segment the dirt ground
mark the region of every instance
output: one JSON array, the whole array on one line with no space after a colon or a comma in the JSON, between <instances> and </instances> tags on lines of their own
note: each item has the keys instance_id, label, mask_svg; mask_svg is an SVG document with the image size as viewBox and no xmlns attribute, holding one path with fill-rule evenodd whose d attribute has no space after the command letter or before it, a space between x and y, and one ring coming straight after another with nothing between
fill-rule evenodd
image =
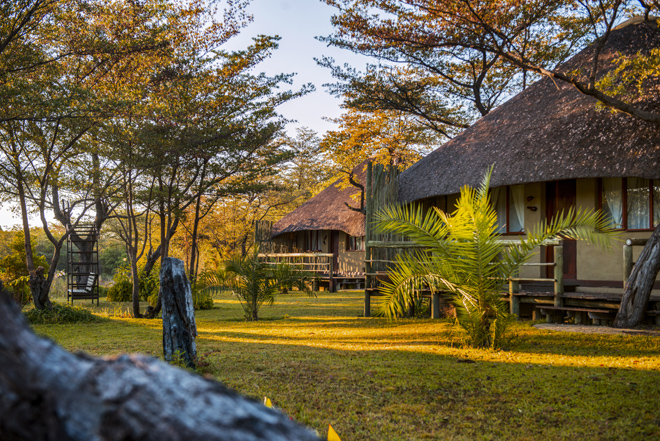
<instances>
[{"instance_id":1,"label":"dirt ground","mask_svg":"<svg viewBox=\"0 0 660 441\"><path fill-rule=\"evenodd\" d=\"M632 329L622 329L605 326L586 325L556 324L545 323L533 325L535 328L543 330L580 333L603 334L635 335L660 336L660 330Z\"/></svg>"}]
</instances>

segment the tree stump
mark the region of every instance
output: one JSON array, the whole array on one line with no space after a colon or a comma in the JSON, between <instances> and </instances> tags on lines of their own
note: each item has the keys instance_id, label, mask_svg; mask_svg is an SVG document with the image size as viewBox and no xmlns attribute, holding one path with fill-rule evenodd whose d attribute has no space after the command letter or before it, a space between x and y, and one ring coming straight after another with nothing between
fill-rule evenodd
<instances>
[{"instance_id":1,"label":"tree stump","mask_svg":"<svg viewBox=\"0 0 660 441\"><path fill-rule=\"evenodd\" d=\"M181 260L168 257L163 260L160 275L160 287L162 294L163 349L165 360L169 362L178 357L182 359L187 367L195 368L196 352L195 338L197 334L191 288L186 276L184 264Z\"/></svg>"}]
</instances>

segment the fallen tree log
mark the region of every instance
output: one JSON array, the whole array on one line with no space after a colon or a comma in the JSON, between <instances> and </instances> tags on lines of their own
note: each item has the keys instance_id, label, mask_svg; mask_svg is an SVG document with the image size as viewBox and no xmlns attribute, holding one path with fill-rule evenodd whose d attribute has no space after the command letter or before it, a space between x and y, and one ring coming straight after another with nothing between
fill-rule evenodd
<instances>
[{"instance_id":1,"label":"fallen tree log","mask_svg":"<svg viewBox=\"0 0 660 441\"><path fill-rule=\"evenodd\" d=\"M316 436L281 413L237 394L219 383L169 365L157 359L140 355L124 355L113 358L100 359L81 354L69 353L51 341L36 336L9 295L2 291L0 295L0 437L3 441L23 440L159 440L206 440L319 440Z\"/></svg>"}]
</instances>

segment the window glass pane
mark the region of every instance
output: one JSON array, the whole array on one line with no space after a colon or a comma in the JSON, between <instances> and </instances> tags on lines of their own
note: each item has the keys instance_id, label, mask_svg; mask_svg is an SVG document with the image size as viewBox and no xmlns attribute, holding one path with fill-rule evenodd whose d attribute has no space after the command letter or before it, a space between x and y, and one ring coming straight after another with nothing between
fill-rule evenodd
<instances>
[{"instance_id":1,"label":"window glass pane","mask_svg":"<svg viewBox=\"0 0 660 441\"><path fill-rule=\"evenodd\" d=\"M491 201L492 205L496 212L498 221L498 226L497 233L501 234L506 233L506 188L504 187L497 188L491 189Z\"/></svg>"},{"instance_id":2,"label":"window glass pane","mask_svg":"<svg viewBox=\"0 0 660 441\"><path fill-rule=\"evenodd\" d=\"M349 236L349 248L347 248L351 251L360 251L365 249L365 238L364 236L358 237L353 236Z\"/></svg>"},{"instance_id":3,"label":"window glass pane","mask_svg":"<svg viewBox=\"0 0 660 441\"><path fill-rule=\"evenodd\" d=\"M619 229L623 228L622 186L622 178L602 178L602 208L605 218L609 220L611 228Z\"/></svg>"},{"instance_id":4,"label":"window glass pane","mask_svg":"<svg viewBox=\"0 0 660 441\"><path fill-rule=\"evenodd\" d=\"M509 187L509 232L522 232L524 229L524 208L525 203L524 190L524 185L517 185Z\"/></svg>"},{"instance_id":5,"label":"window glass pane","mask_svg":"<svg viewBox=\"0 0 660 441\"><path fill-rule=\"evenodd\" d=\"M628 229L646 229L650 228L650 215L649 211L650 207L649 180L640 178L627 178L627 225Z\"/></svg>"},{"instance_id":6,"label":"window glass pane","mask_svg":"<svg viewBox=\"0 0 660 441\"><path fill-rule=\"evenodd\" d=\"M654 207L653 211L654 227L660 224L660 181L653 181L653 207Z\"/></svg>"}]
</instances>

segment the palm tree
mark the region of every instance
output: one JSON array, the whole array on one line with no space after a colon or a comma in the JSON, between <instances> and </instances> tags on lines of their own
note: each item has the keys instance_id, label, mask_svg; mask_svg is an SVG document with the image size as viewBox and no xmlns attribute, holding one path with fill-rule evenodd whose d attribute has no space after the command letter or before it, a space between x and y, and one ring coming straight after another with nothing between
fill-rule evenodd
<instances>
[{"instance_id":1,"label":"palm tree","mask_svg":"<svg viewBox=\"0 0 660 441\"><path fill-rule=\"evenodd\" d=\"M399 254L393 268L388 269L390 283L384 282L380 304L380 313L391 318L403 315L425 288L435 292L443 291L451 293L458 313L458 322L467 332L470 344L476 347L498 347L510 321L506 304L501 295L502 287L517 269L534 254L534 249L547 240L559 237L582 240L610 249L616 233L608 227L608 222L600 212L577 210L560 213L548 223L544 221L534 227L513 246L502 240L498 230L497 215L489 201L490 169L478 189L463 187L454 213L448 214L435 207L425 213L422 207L414 205L389 207L376 214L376 232L401 234L423 247L408 254Z\"/></svg>"},{"instance_id":2,"label":"palm tree","mask_svg":"<svg viewBox=\"0 0 660 441\"><path fill-rule=\"evenodd\" d=\"M278 293L282 293L295 286L298 290L314 295L307 287L307 281L315 276L311 273L304 271L298 266L282 263L274 264L262 261L258 256L258 252L256 248L253 253L243 256L236 256L224 262L224 266L215 272L205 272L200 277L200 282L204 290L215 290L229 288L238 299L245 313L245 318L249 321L257 321L259 308L265 303L269 305L273 304Z\"/></svg>"}]
</instances>

